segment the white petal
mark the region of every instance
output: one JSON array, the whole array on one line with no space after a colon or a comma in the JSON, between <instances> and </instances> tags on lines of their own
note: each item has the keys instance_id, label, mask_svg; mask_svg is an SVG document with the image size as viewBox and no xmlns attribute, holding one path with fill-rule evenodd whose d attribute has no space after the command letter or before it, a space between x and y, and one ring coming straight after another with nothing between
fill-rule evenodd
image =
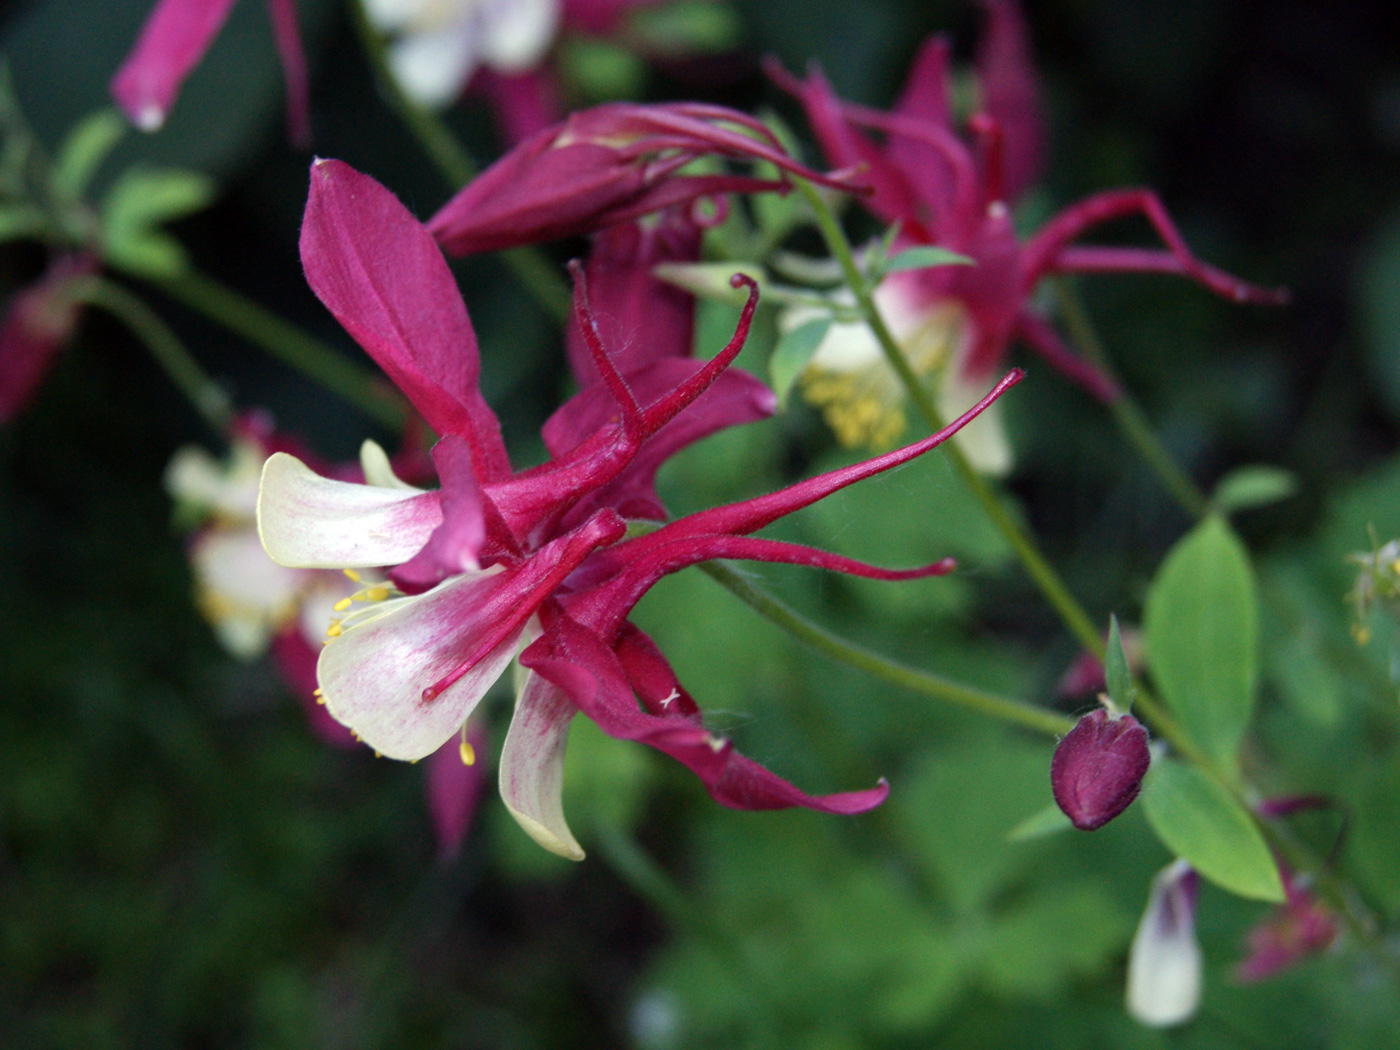
<instances>
[{"instance_id":1,"label":"white petal","mask_svg":"<svg viewBox=\"0 0 1400 1050\"><path fill-rule=\"evenodd\" d=\"M380 445L372 440L367 440L361 445L360 462L366 484L374 487L411 490L415 492L422 491L398 478L394 472L388 455Z\"/></svg>"},{"instance_id":2,"label":"white petal","mask_svg":"<svg viewBox=\"0 0 1400 1050\"><path fill-rule=\"evenodd\" d=\"M466 20L440 30L408 33L390 45L388 57L393 75L405 93L421 104L431 107L443 107L453 103L465 87L479 60L479 30L472 20Z\"/></svg>"},{"instance_id":3,"label":"white petal","mask_svg":"<svg viewBox=\"0 0 1400 1050\"><path fill-rule=\"evenodd\" d=\"M252 521L255 513L258 483L263 457L261 447L246 441L235 441L227 461L223 463L198 446L185 446L177 451L167 467L164 477L164 486L168 494L178 502L193 504L201 510L229 519Z\"/></svg>"},{"instance_id":4,"label":"white petal","mask_svg":"<svg viewBox=\"0 0 1400 1050\"><path fill-rule=\"evenodd\" d=\"M265 651L270 635L295 614L300 590L308 583L306 572L277 565L264 552L253 529L248 529L211 529L197 536L190 550L191 567L195 577L199 606L224 646L232 655L249 660Z\"/></svg>"},{"instance_id":5,"label":"white petal","mask_svg":"<svg viewBox=\"0 0 1400 1050\"><path fill-rule=\"evenodd\" d=\"M442 519L437 494L343 482L320 477L293 456L279 452L270 457L264 467L257 508L258 533L269 556L279 564L311 568L368 567L400 564L422 548Z\"/></svg>"},{"instance_id":6,"label":"white petal","mask_svg":"<svg viewBox=\"0 0 1400 1050\"><path fill-rule=\"evenodd\" d=\"M1148 904L1130 949L1126 999L1128 1013L1142 1024L1154 1027L1166 1027L1184 1023L1195 1013L1200 1000L1202 980L1202 955L1195 936L1193 903L1187 881L1192 874L1184 861L1179 860L1163 869L1153 881Z\"/></svg>"},{"instance_id":7,"label":"white petal","mask_svg":"<svg viewBox=\"0 0 1400 1050\"><path fill-rule=\"evenodd\" d=\"M483 62L502 72L521 72L537 66L549 48L557 32L560 15L560 0L486 0L482 14L483 21L480 48Z\"/></svg>"},{"instance_id":8,"label":"white petal","mask_svg":"<svg viewBox=\"0 0 1400 1050\"><path fill-rule=\"evenodd\" d=\"M445 678L471 656L499 622L477 612L506 580L498 568L454 577L421 595L388 600L362 608L342 621L342 633L323 647L316 672L328 711L376 750L389 757L410 760L426 757L450 739L512 659L520 630L513 631L460 678L432 699L424 699L424 690Z\"/></svg>"},{"instance_id":9,"label":"white petal","mask_svg":"<svg viewBox=\"0 0 1400 1050\"><path fill-rule=\"evenodd\" d=\"M979 472L996 477L1007 475L1013 464L1013 454L1006 434L1000 399L990 405L958 432L954 439L966 457ZM981 382L968 382L955 366L948 369L938 395L939 410L945 421L952 421L975 404L996 383L993 377Z\"/></svg>"},{"instance_id":10,"label":"white petal","mask_svg":"<svg viewBox=\"0 0 1400 1050\"><path fill-rule=\"evenodd\" d=\"M570 831L563 813L562 794L563 763L570 721L577 710L560 689L530 671L519 690L515 709L500 757L499 781L501 797L510 813L530 837L548 851L572 860L582 860L585 854Z\"/></svg>"},{"instance_id":11,"label":"white petal","mask_svg":"<svg viewBox=\"0 0 1400 1050\"><path fill-rule=\"evenodd\" d=\"M371 24L382 31L392 31L411 24L424 17L426 12L440 5L434 0L361 0L366 16Z\"/></svg>"}]
</instances>

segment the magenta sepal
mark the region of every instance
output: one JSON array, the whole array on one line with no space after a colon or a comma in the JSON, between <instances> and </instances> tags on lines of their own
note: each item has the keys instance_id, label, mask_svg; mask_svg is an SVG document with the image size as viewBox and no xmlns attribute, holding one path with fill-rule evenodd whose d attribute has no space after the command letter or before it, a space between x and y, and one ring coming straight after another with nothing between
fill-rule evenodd
<instances>
[{"instance_id":1,"label":"magenta sepal","mask_svg":"<svg viewBox=\"0 0 1400 1050\"><path fill-rule=\"evenodd\" d=\"M449 577L479 567L487 533L485 499L473 473L470 449L465 440L449 434L434 446L431 454L441 485L439 500L443 519L426 544L413 558L391 570L391 580L406 593L421 593Z\"/></svg>"},{"instance_id":2,"label":"magenta sepal","mask_svg":"<svg viewBox=\"0 0 1400 1050\"><path fill-rule=\"evenodd\" d=\"M547 606L540 611L546 634L522 653L521 662L563 690L577 707L609 736L645 743L682 763L698 777L714 800L727 807L745 810L762 810L799 806L828 813L847 814L863 812L881 803L888 794L888 785L882 780L874 789L812 797L734 750L732 742L712 736L699 722L695 712L667 711L664 697L653 700L659 711L639 709L634 694L634 688L616 654L597 634L568 617L556 607ZM647 694L654 697L654 684Z\"/></svg>"},{"instance_id":3,"label":"magenta sepal","mask_svg":"<svg viewBox=\"0 0 1400 1050\"><path fill-rule=\"evenodd\" d=\"M1337 937L1338 925L1335 915L1297 877L1279 865L1286 896L1284 904L1275 908L1246 935L1246 957L1234 968L1233 977L1239 983L1258 983L1285 971L1304 959L1325 951Z\"/></svg>"},{"instance_id":4,"label":"magenta sepal","mask_svg":"<svg viewBox=\"0 0 1400 1050\"><path fill-rule=\"evenodd\" d=\"M1051 762L1051 788L1057 805L1078 829L1089 831L1101 827L1122 812L1137 796L1151 760L1146 729L1130 715L1111 716L1105 708L1099 708L1081 718L1056 747Z\"/></svg>"},{"instance_id":5,"label":"magenta sepal","mask_svg":"<svg viewBox=\"0 0 1400 1050\"><path fill-rule=\"evenodd\" d=\"M434 241L394 195L374 180L335 160L316 160L311 167L310 190L300 238L300 252L308 283L327 308L395 383L436 432L462 437L470 446L475 474L482 485L507 477L511 472L497 421L478 389L479 361L475 335L453 276Z\"/></svg>"},{"instance_id":6,"label":"magenta sepal","mask_svg":"<svg viewBox=\"0 0 1400 1050\"><path fill-rule=\"evenodd\" d=\"M707 195L784 188L784 182L725 174L681 176L676 172L700 157L717 156L748 161L767 161L783 172L850 190L850 183L806 169L786 154L767 127L749 116L723 107L686 103L651 105L611 103L580 111L520 143L455 195L427 224L448 254L462 255L591 232L667 208L685 205ZM745 128L751 136L723 125Z\"/></svg>"},{"instance_id":7,"label":"magenta sepal","mask_svg":"<svg viewBox=\"0 0 1400 1050\"><path fill-rule=\"evenodd\" d=\"M156 131L163 125L182 84L203 57L226 20L235 0L159 0L144 24L135 45L110 82L110 93L132 124L146 131ZM292 0L266 0L286 87L288 135L295 144L304 145L309 138L308 91L305 59Z\"/></svg>"}]
</instances>

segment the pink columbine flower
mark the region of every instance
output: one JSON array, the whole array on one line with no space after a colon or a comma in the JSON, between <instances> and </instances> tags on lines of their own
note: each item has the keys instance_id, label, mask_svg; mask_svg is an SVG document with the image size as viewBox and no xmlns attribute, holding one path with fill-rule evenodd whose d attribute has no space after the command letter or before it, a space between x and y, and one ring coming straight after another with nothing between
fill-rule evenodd
<instances>
[{"instance_id":1,"label":"pink columbine flower","mask_svg":"<svg viewBox=\"0 0 1400 1050\"><path fill-rule=\"evenodd\" d=\"M586 233L715 194L786 189L785 182L730 174L680 175L678 171L700 157L723 157L752 162L768 161L781 171L849 190L849 183L808 170L792 159L762 123L733 109L695 103L654 104L612 103L574 112L567 119L521 142L455 195L427 224L449 255L462 255Z\"/></svg>"},{"instance_id":2,"label":"pink columbine flower","mask_svg":"<svg viewBox=\"0 0 1400 1050\"><path fill-rule=\"evenodd\" d=\"M386 567L395 589L332 623L316 669L327 708L386 756L415 760L451 740L523 644L527 673L500 761L501 792L510 810L536 840L564 856L583 856L563 819L559 793L566 725L579 709L612 735L647 743L687 764L722 804L744 808L800 805L833 812L861 811L882 801L887 787L830 796L809 796L750 761L704 728L696 707L653 644L625 619L633 604L663 575L702 560L721 557L798 563L884 579L905 579L946 573L949 562L903 571L882 570L811 548L749 536L759 528L856 481L913 459L940 443L1020 377L1012 374L951 428L882 457L814 478L765 497L696 514L621 543L626 528L617 507L650 488L649 442L674 449L725 421L754 418L752 380L736 382L726 370L741 346L757 299L752 289L735 337L716 358L703 362L668 356L623 374L605 348L587 304L585 280L576 285L578 322L596 374L551 422L551 460L536 468L512 472L494 418L480 396L475 338L454 281L432 238L387 190L338 162L316 163L300 247L311 288L443 436L433 451L442 489L427 492L389 484L357 485L320 477L290 455L271 456L263 470L258 524L267 552L281 564L314 567ZM643 476L613 502L598 499L633 469Z\"/></svg>"},{"instance_id":3,"label":"pink columbine flower","mask_svg":"<svg viewBox=\"0 0 1400 1050\"><path fill-rule=\"evenodd\" d=\"M1089 831L1101 827L1122 812L1137 796L1150 763L1147 731L1135 718L1100 707L1081 718L1056 747L1051 761L1051 785L1055 802L1077 829Z\"/></svg>"},{"instance_id":4,"label":"pink columbine flower","mask_svg":"<svg viewBox=\"0 0 1400 1050\"><path fill-rule=\"evenodd\" d=\"M55 258L39 281L19 291L9 304L0 327L0 424L5 424L27 405L58 352L71 336L78 322L81 304L74 294L76 284L95 272L97 264L89 255L65 254Z\"/></svg>"},{"instance_id":5,"label":"pink columbine flower","mask_svg":"<svg viewBox=\"0 0 1400 1050\"><path fill-rule=\"evenodd\" d=\"M155 131L163 126L183 82L204 56L227 17L235 0L158 0L142 29L134 47L110 82L111 94L133 125L145 131ZM288 134L292 141L303 145L309 138L309 119L307 74L293 0L265 0L286 85Z\"/></svg>"},{"instance_id":6,"label":"pink columbine flower","mask_svg":"<svg viewBox=\"0 0 1400 1050\"><path fill-rule=\"evenodd\" d=\"M961 134L954 127L947 87L950 46L945 37L930 38L918 52L902 95L889 113L838 101L818 69L801 82L770 62L769 75L799 99L820 145L833 165L863 167L858 175L874 189L863 202L882 222L900 224L896 250L932 244L964 255L976 264L895 273L876 292L895 334L917 368L946 370L947 381L983 386L1002 366L1010 342L1019 339L1100 399L1116 396L1109 380L1071 350L1029 301L1042 278L1058 274L1112 272L1173 274L1186 277L1233 301L1272 304L1286 301L1286 293L1250 285L1200 261L1191 254L1156 195L1148 189L1118 189L1095 195L1060 212L1027 240L1018 242L1009 211L1034 178L1042 151L1036 78L1019 9L1011 0L984 0L988 23L975 65L982 106ZM829 374L830 404L842 410L853 372L884 361L843 343L856 338L850 325L836 325L812 360L815 370ZM1165 249L1081 246L1075 243L1089 230L1107 221L1135 215L1146 217L1164 243ZM988 470L1008 464L1004 449L987 452ZM863 127L884 133L881 145L866 135Z\"/></svg>"}]
</instances>

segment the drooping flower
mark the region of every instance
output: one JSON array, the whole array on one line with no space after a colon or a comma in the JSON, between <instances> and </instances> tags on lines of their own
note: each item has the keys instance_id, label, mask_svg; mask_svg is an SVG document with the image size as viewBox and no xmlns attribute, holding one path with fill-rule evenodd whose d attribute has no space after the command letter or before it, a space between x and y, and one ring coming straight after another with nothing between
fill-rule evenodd
<instances>
[{"instance_id":1,"label":"drooping flower","mask_svg":"<svg viewBox=\"0 0 1400 1050\"><path fill-rule=\"evenodd\" d=\"M1116 396L1110 380L1071 350L1029 301L1039 282L1050 275L1105 272L1173 274L1186 277L1235 302L1283 303L1286 293L1250 285L1200 261L1191 254L1156 195L1148 189L1117 189L1098 194L1062 210L1026 241L1017 241L1009 209L1033 180L1041 151L1039 109L1034 70L1019 9L1011 0L984 0L988 21L976 64L981 106L960 135L954 125L947 86L950 46L944 37L930 38L918 52L902 95L889 113L839 101L817 69L802 82L770 63L770 76L799 99L827 159L839 166L864 165L859 176L874 189L863 203L881 221L900 224L895 249L935 245L972 259L973 266L944 266L892 274L876 294L911 362L927 374L942 372L942 381L983 387L1002 366L1010 343L1019 339L1099 399ZM845 439L878 440L886 412L898 409L894 385L855 374L889 369L863 346L873 341L855 325L833 325L812 361L805 387ZM1165 249L1079 246L1074 242L1100 223L1131 216L1145 217L1165 244ZM982 425L981 461L989 472L1010 465L1004 445ZM864 127L882 132L883 144L867 137Z\"/></svg>"},{"instance_id":2,"label":"drooping flower","mask_svg":"<svg viewBox=\"0 0 1400 1050\"><path fill-rule=\"evenodd\" d=\"M227 18L235 0L158 0L142 29L134 47L110 82L111 95L134 126L151 133L163 126L184 80L202 59ZM309 118L307 73L293 0L265 0L285 81L288 135L295 143L304 144L309 136Z\"/></svg>"},{"instance_id":3,"label":"drooping flower","mask_svg":"<svg viewBox=\"0 0 1400 1050\"><path fill-rule=\"evenodd\" d=\"M720 157L752 162L766 161L779 169L820 183L850 189L850 183L805 169L787 154L768 128L748 115L722 107L696 103L653 104L611 103L580 111L518 144L460 191L429 221L428 227L448 254L463 255L591 232L710 195L786 189L784 181L729 174L679 174L680 169L701 157Z\"/></svg>"},{"instance_id":4,"label":"drooping flower","mask_svg":"<svg viewBox=\"0 0 1400 1050\"><path fill-rule=\"evenodd\" d=\"M501 790L509 808L537 841L567 856L582 856L564 821L558 793L567 722L580 709L610 735L644 742L686 763L721 804L748 808L801 805L833 812L855 812L879 803L887 788L811 797L739 754L704 728L697 709L653 644L625 620L630 607L663 575L702 560L721 557L797 563L883 579L908 579L947 572L949 562L902 571L883 570L802 546L751 537L750 533L849 484L910 460L940 443L1019 377L1011 376L952 427L905 448L750 501L688 516L626 542L619 508L638 502L656 512L650 444L672 451L719 426L756 417L752 381L725 371L743 343L757 296L752 290L734 340L706 363L667 354L623 374L605 347L587 303L586 280L576 284L577 321L594 373L545 428L551 460L527 471L511 472L495 420L477 390L478 359L469 320L446 264L427 231L381 186L337 162L317 162L303 230L301 256L313 290L443 436L432 452L443 488L436 491L349 484L317 476L292 456L272 456L263 471L258 525L267 551L282 564L316 567L385 567L396 591L333 622L317 672L328 709L386 756L415 759L451 740L523 643L526 674L501 759Z\"/></svg>"},{"instance_id":5,"label":"drooping flower","mask_svg":"<svg viewBox=\"0 0 1400 1050\"><path fill-rule=\"evenodd\" d=\"M1202 954L1196 938L1194 917L1197 874L1185 861L1178 859L1167 866L1153 880L1147 906L1131 946L1128 961L1126 1001L1128 1013L1142 1024L1154 1027L1169 1027L1183 1023L1193 1016L1199 1004L1202 985Z\"/></svg>"},{"instance_id":6,"label":"drooping flower","mask_svg":"<svg viewBox=\"0 0 1400 1050\"><path fill-rule=\"evenodd\" d=\"M1112 713L1104 706L1080 718L1074 727L1056 746L1051 763L1051 783L1053 796L1058 806L1079 830L1095 830L1116 817L1137 797L1151 760L1146 729L1132 715Z\"/></svg>"},{"instance_id":7,"label":"drooping flower","mask_svg":"<svg viewBox=\"0 0 1400 1050\"><path fill-rule=\"evenodd\" d=\"M38 281L18 292L10 303L0 324L0 424L6 423L26 406L48 369L54 356L70 338L78 322L81 305L74 293L78 283L95 272L97 263L89 255L65 254L56 258Z\"/></svg>"}]
</instances>

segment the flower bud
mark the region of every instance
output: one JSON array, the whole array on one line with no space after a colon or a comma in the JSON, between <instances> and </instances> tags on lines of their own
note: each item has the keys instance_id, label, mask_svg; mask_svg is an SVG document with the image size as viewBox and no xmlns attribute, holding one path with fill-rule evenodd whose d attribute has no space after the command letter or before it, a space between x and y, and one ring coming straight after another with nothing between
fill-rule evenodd
<instances>
[{"instance_id":1,"label":"flower bud","mask_svg":"<svg viewBox=\"0 0 1400 1050\"><path fill-rule=\"evenodd\" d=\"M1051 764L1051 782L1054 799L1077 829L1096 830L1122 812L1136 797L1150 762L1147 731L1130 715L1111 716L1108 710L1101 708L1083 717L1056 747Z\"/></svg>"},{"instance_id":2,"label":"flower bud","mask_svg":"<svg viewBox=\"0 0 1400 1050\"><path fill-rule=\"evenodd\" d=\"M1189 1021L1199 1005L1202 980L1202 953L1195 934L1194 908L1197 876L1184 860L1176 860L1161 871L1153 881L1147 906L1131 946L1128 961L1126 1004L1128 1012L1136 1021L1152 1027L1169 1027Z\"/></svg>"}]
</instances>

